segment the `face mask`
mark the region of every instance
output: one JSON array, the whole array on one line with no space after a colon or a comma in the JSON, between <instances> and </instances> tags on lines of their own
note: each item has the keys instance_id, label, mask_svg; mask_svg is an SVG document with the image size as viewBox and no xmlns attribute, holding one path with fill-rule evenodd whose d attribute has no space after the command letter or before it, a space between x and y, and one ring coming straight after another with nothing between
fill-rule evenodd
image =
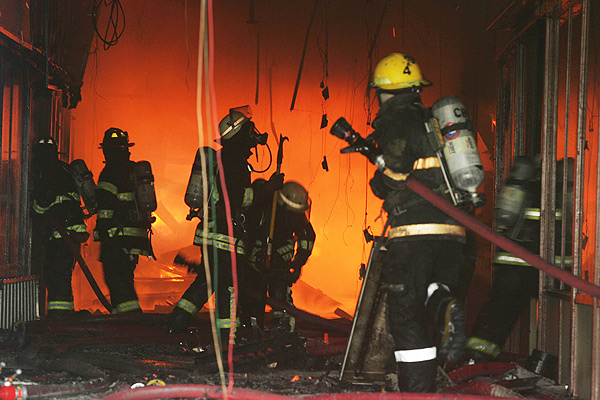
<instances>
[{"instance_id":1,"label":"face mask","mask_svg":"<svg viewBox=\"0 0 600 400\"><path fill-rule=\"evenodd\" d=\"M267 142L268 137L268 133L261 133L257 130L255 129L249 133L250 137L255 140L257 144L261 145L265 145Z\"/></svg>"}]
</instances>

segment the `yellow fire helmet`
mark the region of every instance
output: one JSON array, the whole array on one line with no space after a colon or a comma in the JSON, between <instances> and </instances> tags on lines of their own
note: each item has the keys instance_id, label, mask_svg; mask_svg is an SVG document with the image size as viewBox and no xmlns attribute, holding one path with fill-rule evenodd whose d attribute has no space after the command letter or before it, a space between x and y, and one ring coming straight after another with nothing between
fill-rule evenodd
<instances>
[{"instance_id":1,"label":"yellow fire helmet","mask_svg":"<svg viewBox=\"0 0 600 400\"><path fill-rule=\"evenodd\" d=\"M392 53L381 60L377 65L374 71L371 86L384 90L389 91L405 89L413 87L418 88L425 86L430 86L432 83L424 78L418 65L412 57L399 53Z\"/></svg>"}]
</instances>

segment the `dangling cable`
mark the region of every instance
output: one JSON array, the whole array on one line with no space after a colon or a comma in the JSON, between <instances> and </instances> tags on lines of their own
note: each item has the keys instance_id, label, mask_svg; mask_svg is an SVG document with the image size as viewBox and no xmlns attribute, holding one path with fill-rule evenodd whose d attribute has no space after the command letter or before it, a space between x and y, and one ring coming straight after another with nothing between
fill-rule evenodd
<instances>
[{"instance_id":1,"label":"dangling cable","mask_svg":"<svg viewBox=\"0 0 600 400\"><path fill-rule=\"evenodd\" d=\"M372 75L372 58L375 46L378 40L380 31L384 20L384 18L387 12L388 0L386 0L384 4L382 12L379 19L378 24L370 44L368 53L367 62L367 82ZM367 124L370 124L371 120L372 108L374 100L370 96L370 88L367 84L365 94L365 106L367 113Z\"/></svg>"},{"instance_id":2,"label":"dangling cable","mask_svg":"<svg viewBox=\"0 0 600 400\"><path fill-rule=\"evenodd\" d=\"M208 122L206 125L202 117L202 88L203 76L208 76L203 72L206 71L205 65L208 61L208 44L206 32L206 0L202 0L201 7L199 38L197 89L197 114L199 134L199 147L203 147L203 131L205 126L212 126L209 112L207 112ZM211 324L212 336L215 350L216 361L218 366L221 384L224 393L226 393L226 384L223 363L219 349L219 338L217 334L217 328L215 310L209 307L209 313ZM214 211L214 207L208 207L208 191L203 190L203 207L202 228L204 237L208 237L208 209L210 208L213 214L212 219L215 220ZM212 281L209 261L209 257L202 257L207 285L207 299L210 299L212 295ZM202 177L203 187L207 187L207 161L204 152L201 150ZM204 240L202 244L202 254L208 254L208 241ZM204 87L206 94L206 100L210 101L208 89L208 81L205 77ZM208 169L212 171L212 162L216 162L216 160L209 160L210 164ZM211 103L204 101L205 107L209 107ZM209 128L208 132L213 131Z\"/></svg>"},{"instance_id":3,"label":"dangling cable","mask_svg":"<svg viewBox=\"0 0 600 400\"><path fill-rule=\"evenodd\" d=\"M229 374L228 393L233 389L233 347L234 331L231 326L235 326L238 297L237 265L235 244L233 240L233 226L230 202L223 169L222 157L221 152L217 152L217 158L219 166L219 176L223 193L227 223L228 233L230 241L230 249L232 265L233 297L233 304L230 317L231 322L229 334L228 353ZM214 31L213 8L213 1L209 0L208 4L209 60L209 66L208 71L210 86L211 112L213 119L213 129L218 130L216 111L216 92L214 84Z\"/></svg>"},{"instance_id":4,"label":"dangling cable","mask_svg":"<svg viewBox=\"0 0 600 400\"><path fill-rule=\"evenodd\" d=\"M310 31L311 26L314 19L319 0L315 0L315 1L307 29L303 50L298 72L295 86L291 104L290 111L294 109L296 99L301 77L305 58L306 54L306 50L308 42Z\"/></svg>"},{"instance_id":5,"label":"dangling cable","mask_svg":"<svg viewBox=\"0 0 600 400\"><path fill-rule=\"evenodd\" d=\"M120 0L96 0L94 3L92 13L92 20L95 31L97 35L104 45L104 50L108 50L112 46L117 44L125 29L125 17L122 5L121 5ZM99 32L97 24L97 21L99 13L99 9L102 5L102 3L106 6L110 6L110 14L104 35ZM119 30L119 22L122 18L122 24ZM112 28L112 32L109 36L109 32Z\"/></svg>"},{"instance_id":6,"label":"dangling cable","mask_svg":"<svg viewBox=\"0 0 600 400\"><path fill-rule=\"evenodd\" d=\"M248 164L251 169L252 172L257 173L263 173L270 169L271 164L272 166L273 159L272 152L268 143L266 143L267 151L268 149L269 158L269 162L267 166L262 170L256 170L252 165ZM255 152L257 152L257 147L255 147ZM258 154L257 156L257 161L258 159Z\"/></svg>"}]
</instances>

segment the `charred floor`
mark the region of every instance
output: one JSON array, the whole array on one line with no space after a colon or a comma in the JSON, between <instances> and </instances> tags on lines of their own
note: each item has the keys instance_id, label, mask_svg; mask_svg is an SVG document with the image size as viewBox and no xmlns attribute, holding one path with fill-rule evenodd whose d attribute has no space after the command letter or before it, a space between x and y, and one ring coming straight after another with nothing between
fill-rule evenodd
<instances>
[{"instance_id":1,"label":"charred floor","mask_svg":"<svg viewBox=\"0 0 600 400\"><path fill-rule=\"evenodd\" d=\"M327 320L314 317L310 320L298 318L295 332L291 333L276 329L238 329L231 356L224 348L220 367L217 360L208 313L200 313L191 329L183 334L165 334L167 314L143 314L97 315L81 312L70 317L19 323L11 330L3 330L0 350L4 385L0 391L0 399L32 398L49 399L123 399L222 398L223 385L232 385L231 398L349 398L354 396L405 398L493 398L570 399L567 388L557 385L550 379L527 369L527 358L503 353L498 362L439 368L436 394L410 394L399 392L396 374L390 373L380 380L340 379L340 371L344 361L351 324L348 319Z\"/></svg>"}]
</instances>

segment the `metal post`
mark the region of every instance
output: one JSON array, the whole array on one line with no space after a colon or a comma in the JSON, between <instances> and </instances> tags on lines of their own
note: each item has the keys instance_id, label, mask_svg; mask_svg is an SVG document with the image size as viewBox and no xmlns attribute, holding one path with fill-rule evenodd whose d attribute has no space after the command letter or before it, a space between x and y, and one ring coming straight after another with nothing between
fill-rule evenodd
<instances>
[{"instance_id":1,"label":"metal post","mask_svg":"<svg viewBox=\"0 0 600 400\"><path fill-rule=\"evenodd\" d=\"M569 127L570 91L571 68L572 54L572 36L573 8L570 6L568 16L567 54L565 101L565 117L563 165L563 182L562 201L563 217L561 221L561 268L565 270L566 239L567 231L567 219L564 218L567 207L568 169L568 149ZM565 356L562 344L564 339L565 330L562 323L559 323L558 342L558 365L561 366ZM559 303L559 321L563 321L565 302L561 300ZM557 378L559 382L563 382L562 369L559 367ZM564 291L565 285L560 280L559 289Z\"/></svg>"},{"instance_id":2,"label":"metal post","mask_svg":"<svg viewBox=\"0 0 600 400\"><path fill-rule=\"evenodd\" d=\"M597 299L592 298L592 345L591 376L591 400L596 400L600 397L598 393L599 387L599 380L598 376L599 364L599 359L598 355L599 345L598 334L600 327L598 302ZM596 174L597 178L596 182L597 186L596 194L597 204L595 212L596 218L595 236L596 238L600 237L600 205L598 205L598 199L600 199L600 171L597 170ZM600 271L600 244L597 239L595 243L594 266L594 282L597 286L600 282L600 278L598 274ZM600 165L600 146L596 148L597 153L598 165ZM600 129L600 122L597 128ZM598 137L598 130L596 136Z\"/></svg>"},{"instance_id":3,"label":"metal post","mask_svg":"<svg viewBox=\"0 0 600 400\"><path fill-rule=\"evenodd\" d=\"M546 20L545 57L544 71L542 147L541 202L540 227L540 257L553 264L555 255L554 249L555 239L556 189L556 155L558 104L558 70L559 48L559 34L560 22L555 9L548 14ZM539 273L537 343L537 347L545 352L546 347L546 334L547 306L546 291L548 284L547 274Z\"/></svg>"},{"instance_id":4,"label":"metal post","mask_svg":"<svg viewBox=\"0 0 600 400\"><path fill-rule=\"evenodd\" d=\"M19 262L23 268L23 275L31 275L31 256L32 240L31 209L29 203L31 188L29 176L30 155L31 119L31 95L32 91L31 84L31 79L24 79L27 83L22 86L22 106L19 112L22 112L21 119L21 141L19 150L21 153L21 169L20 173L21 179L20 203L21 207L19 229L19 252L18 256ZM30 70L27 70L23 75L28 75Z\"/></svg>"},{"instance_id":5,"label":"metal post","mask_svg":"<svg viewBox=\"0 0 600 400\"><path fill-rule=\"evenodd\" d=\"M600 310L597 299L593 298L592 301L592 341L591 380L591 400L596 400L600 399L600 377L598 376L600 372L600 355L598 354L600 349L600 340L597 333L600 332ZM594 284L600 285L600 242L598 239L600 236L600 173L599 169L600 167L600 118L599 120L596 135L598 145L596 149L598 163L596 173L597 178L596 205L595 215L596 213L595 244L594 269L593 275L594 277Z\"/></svg>"},{"instance_id":6,"label":"metal post","mask_svg":"<svg viewBox=\"0 0 600 400\"><path fill-rule=\"evenodd\" d=\"M7 59L5 51L0 47L0 55L4 61L0 65L0 127L4 126L4 100L5 80L6 66L10 63L6 62L6 58ZM3 137L6 133L0 128L0 178L2 175L2 164L1 160ZM0 249L0 263L3 259L3 253L5 253L5 249ZM0 216L2 212L2 203L0 200ZM0 224L0 229L4 229L4 224ZM8 263L7 258L4 262Z\"/></svg>"},{"instance_id":7,"label":"metal post","mask_svg":"<svg viewBox=\"0 0 600 400\"><path fill-rule=\"evenodd\" d=\"M495 146L495 152L494 156L495 160L494 191L494 198L497 198L504 180L505 162L505 149L506 127L505 121L508 110L505 109L506 95L504 87L505 83L504 76L504 69L506 68L504 60L501 60L498 65L498 94L496 116L496 130L495 135L496 139Z\"/></svg>"},{"instance_id":8,"label":"metal post","mask_svg":"<svg viewBox=\"0 0 600 400\"><path fill-rule=\"evenodd\" d=\"M585 159L586 133L587 89L588 62L589 44L589 18L590 0L583 0L581 14L581 47L579 78L578 105L577 142L577 147L574 210L574 229L573 236L574 240L573 249L573 273L577 276L581 276L582 256L581 258L582 246L581 238L582 236L583 214L583 194ZM577 375L578 357L576 346L578 335L578 322L576 298L577 291L573 288L572 293L571 306L572 310L571 337L571 357L570 384L573 395L578 393Z\"/></svg>"},{"instance_id":9,"label":"metal post","mask_svg":"<svg viewBox=\"0 0 600 400\"><path fill-rule=\"evenodd\" d=\"M521 42L517 42L515 52L515 82L514 131L514 152L515 156L525 155L525 91L524 86L525 64L524 60L525 56L525 47Z\"/></svg>"},{"instance_id":10,"label":"metal post","mask_svg":"<svg viewBox=\"0 0 600 400\"><path fill-rule=\"evenodd\" d=\"M9 81L9 100L8 111L9 115L8 122L8 132L2 133L8 135L7 141L8 145L7 152L6 169L6 175L9 183L12 175L12 161L11 157L12 153L13 124L14 108L14 77L11 70ZM11 204L10 204L12 195L13 185L10 183L6 189L6 211L5 215L6 219L4 228L7 236L5 249L3 249L5 256L5 262L8 264L12 263L11 257L10 228L10 222L12 218Z\"/></svg>"}]
</instances>

